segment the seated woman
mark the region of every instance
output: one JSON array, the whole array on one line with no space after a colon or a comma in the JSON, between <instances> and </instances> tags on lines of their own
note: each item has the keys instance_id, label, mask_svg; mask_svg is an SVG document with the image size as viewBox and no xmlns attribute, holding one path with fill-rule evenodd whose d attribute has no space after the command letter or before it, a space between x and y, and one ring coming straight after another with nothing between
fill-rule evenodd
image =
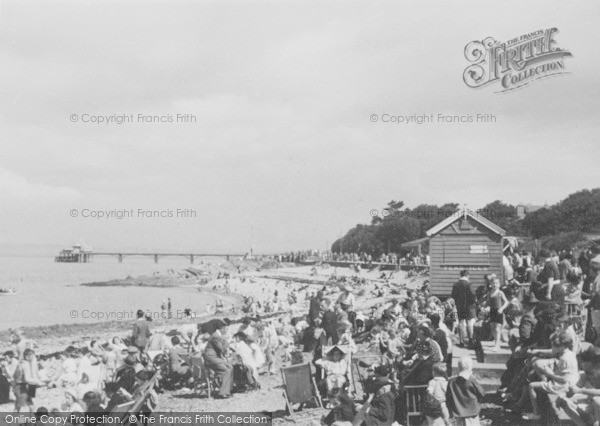
<instances>
[{"instance_id":1,"label":"seated woman","mask_svg":"<svg viewBox=\"0 0 600 426\"><path fill-rule=\"evenodd\" d=\"M62 368L56 363L60 361L56 361L54 357L46 358L48 357L40 357L38 365L38 374L39 378L42 382L46 383L46 387L50 388L54 388L60 386L60 380L62 373Z\"/></svg>"},{"instance_id":2,"label":"seated woman","mask_svg":"<svg viewBox=\"0 0 600 426\"><path fill-rule=\"evenodd\" d=\"M116 382L119 388L121 388L127 392L131 394L135 385L135 381L136 367L135 369L136 361L128 357L124 360L124 364L116 373Z\"/></svg>"},{"instance_id":3,"label":"seated woman","mask_svg":"<svg viewBox=\"0 0 600 426\"><path fill-rule=\"evenodd\" d=\"M169 371L170 377L168 378L174 382L183 383L187 381L191 376L191 370L189 366L185 364L184 360L182 359L181 355L187 353L178 336L173 336L171 340L172 347L168 351Z\"/></svg>"},{"instance_id":4,"label":"seated woman","mask_svg":"<svg viewBox=\"0 0 600 426\"><path fill-rule=\"evenodd\" d=\"M78 366L76 358L77 358L76 349L73 347L68 347L59 357L61 363L62 373L59 380L62 386L75 386L78 380L77 375Z\"/></svg>"},{"instance_id":5,"label":"seated woman","mask_svg":"<svg viewBox=\"0 0 600 426\"><path fill-rule=\"evenodd\" d=\"M323 368L325 375L325 383L327 392L335 388L343 389L347 382L346 374L347 374L349 367L349 363L344 357L345 353L338 346L334 346L327 354L327 358L322 358L315 361L315 364Z\"/></svg>"},{"instance_id":6,"label":"seated woman","mask_svg":"<svg viewBox=\"0 0 600 426\"><path fill-rule=\"evenodd\" d=\"M259 379L257 359L255 358L255 354L249 343L246 335L242 332L238 332L233 337L235 342L230 345L230 347L235 353L238 359L238 364L245 368L246 375L243 382L252 389L260 389Z\"/></svg>"},{"instance_id":7,"label":"seated woman","mask_svg":"<svg viewBox=\"0 0 600 426\"><path fill-rule=\"evenodd\" d=\"M332 409L327 415L322 417L320 424L323 425L330 426L334 424L338 425L342 422L347 422L351 425L354 420L356 415L356 408L353 400L348 395L339 388L335 388L330 391L328 395L328 399L332 407Z\"/></svg>"},{"instance_id":8,"label":"seated woman","mask_svg":"<svg viewBox=\"0 0 600 426\"><path fill-rule=\"evenodd\" d=\"M78 402L77 392L72 389L66 389L64 393L65 393L65 403L61 407L61 411L69 413L73 413L77 412L81 413L84 412L83 408Z\"/></svg>"}]
</instances>

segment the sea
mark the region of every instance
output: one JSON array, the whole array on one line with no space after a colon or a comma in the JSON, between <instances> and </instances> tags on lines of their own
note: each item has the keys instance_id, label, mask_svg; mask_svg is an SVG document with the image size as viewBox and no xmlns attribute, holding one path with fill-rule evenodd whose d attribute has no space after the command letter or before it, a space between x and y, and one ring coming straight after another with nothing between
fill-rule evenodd
<instances>
[{"instance_id":1,"label":"sea","mask_svg":"<svg viewBox=\"0 0 600 426\"><path fill-rule=\"evenodd\" d=\"M214 303L214 297L197 291L197 287L166 288L138 287L89 287L80 285L84 283L123 279L127 277L149 276L155 273L166 274L169 269L180 271L191 266L189 260L183 257L165 257L159 259L159 263L155 264L153 257L124 257L120 264L116 257L95 257L91 263L55 263L53 254L35 255L13 255L0 253L0 288L16 288L16 295L0 295L0 330L13 329L18 327L62 324L85 323L112 320L131 320L138 308L156 315L161 315L161 303L171 297L173 315L182 314L186 307L199 316L207 312L207 303Z\"/></svg>"}]
</instances>

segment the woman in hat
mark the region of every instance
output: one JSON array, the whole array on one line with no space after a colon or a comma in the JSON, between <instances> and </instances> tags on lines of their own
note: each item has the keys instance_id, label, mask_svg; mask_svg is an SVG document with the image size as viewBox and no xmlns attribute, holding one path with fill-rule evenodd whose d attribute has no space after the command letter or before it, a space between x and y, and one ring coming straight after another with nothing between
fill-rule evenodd
<instances>
[{"instance_id":1,"label":"woman in hat","mask_svg":"<svg viewBox=\"0 0 600 426\"><path fill-rule=\"evenodd\" d=\"M336 388L329 392L328 396L332 409L327 416L323 416L320 425L341 425L346 424L351 425L355 418L356 414L356 408L354 402L351 397L340 389Z\"/></svg>"},{"instance_id":2,"label":"woman in hat","mask_svg":"<svg viewBox=\"0 0 600 426\"><path fill-rule=\"evenodd\" d=\"M370 393L374 393L374 397L371 402L368 411L365 415L364 426L386 425L391 425L394 421L396 409L395 402L395 397L391 390L391 386L392 382L386 377L377 377L371 384Z\"/></svg>"},{"instance_id":3,"label":"woman in hat","mask_svg":"<svg viewBox=\"0 0 600 426\"><path fill-rule=\"evenodd\" d=\"M336 345L327 353L327 358L322 358L315 361L315 364L323 368L325 375L325 381L327 388L327 392L335 388L343 388L347 382L346 376L349 369L349 364L345 356L345 351Z\"/></svg>"},{"instance_id":4,"label":"woman in hat","mask_svg":"<svg viewBox=\"0 0 600 426\"><path fill-rule=\"evenodd\" d=\"M71 413L76 412L84 412L83 407L76 401L78 400L76 391L69 388L65 390L65 402L60 409L65 412Z\"/></svg>"},{"instance_id":5,"label":"woman in hat","mask_svg":"<svg viewBox=\"0 0 600 426\"><path fill-rule=\"evenodd\" d=\"M232 349L236 354L239 359L239 363L245 367L247 372L246 383L255 389L260 388L259 381L258 367L254 353L250 345L250 342L244 332L239 332L233 335L234 342L231 346Z\"/></svg>"}]
</instances>

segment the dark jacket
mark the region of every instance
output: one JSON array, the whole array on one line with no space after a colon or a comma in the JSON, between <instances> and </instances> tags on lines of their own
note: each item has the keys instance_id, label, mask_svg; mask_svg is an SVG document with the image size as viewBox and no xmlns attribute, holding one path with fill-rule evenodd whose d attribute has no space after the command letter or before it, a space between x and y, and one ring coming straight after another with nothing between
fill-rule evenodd
<instances>
[{"instance_id":1,"label":"dark jacket","mask_svg":"<svg viewBox=\"0 0 600 426\"><path fill-rule=\"evenodd\" d=\"M535 328L538 321L532 311L531 311L524 314L521 320L519 327L519 342L522 347L531 345L535 342L533 341L534 336L533 332Z\"/></svg>"},{"instance_id":2,"label":"dark jacket","mask_svg":"<svg viewBox=\"0 0 600 426\"><path fill-rule=\"evenodd\" d=\"M328 425L331 425L337 421L353 422L355 417L356 413L354 402L350 397L344 395L340 397L340 404L332 409L328 415L323 419L323 422Z\"/></svg>"},{"instance_id":3,"label":"dark jacket","mask_svg":"<svg viewBox=\"0 0 600 426\"><path fill-rule=\"evenodd\" d=\"M457 376L450 378L446 393L446 403L451 415L455 417L470 417L479 415L480 409L480 402L484 395L484 390L472 375L467 379L461 376Z\"/></svg>"},{"instance_id":4,"label":"dark jacket","mask_svg":"<svg viewBox=\"0 0 600 426\"><path fill-rule=\"evenodd\" d=\"M338 328L337 317L336 313L328 309L322 316L322 322L321 326L325 331L327 337L332 339L332 344L337 344L339 339L338 334Z\"/></svg>"},{"instance_id":5,"label":"dark jacket","mask_svg":"<svg viewBox=\"0 0 600 426\"><path fill-rule=\"evenodd\" d=\"M228 348L228 344L226 340L222 336L217 334L218 333L213 333L210 338L204 350L204 356L212 356L220 358L224 358Z\"/></svg>"},{"instance_id":6,"label":"dark jacket","mask_svg":"<svg viewBox=\"0 0 600 426\"><path fill-rule=\"evenodd\" d=\"M309 311L307 321L312 328L316 327L315 321L319 318L320 314L320 301L321 299L319 297L315 296L310 301Z\"/></svg>"},{"instance_id":7,"label":"dark jacket","mask_svg":"<svg viewBox=\"0 0 600 426\"><path fill-rule=\"evenodd\" d=\"M438 329L435 330L433 340L437 342L442 352L442 356L445 358L447 354L448 350L448 342L447 340L445 331L438 328Z\"/></svg>"},{"instance_id":8,"label":"dark jacket","mask_svg":"<svg viewBox=\"0 0 600 426\"><path fill-rule=\"evenodd\" d=\"M366 415L364 424L367 426L390 425L394 422L395 412L395 407L394 396L392 392L388 392L374 398L373 399L369 411Z\"/></svg>"},{"instance_id":9,"label":"dark jacket","mask_svg":"<svg viewBox=\"0 0 600 426\"><path fill-rule=\"evenodd\" d=\"M132 341L133 345L140 348L144 348L147 344L148 340L151 335L149 324L149 322L145 320L138 320L133 324Z\"/></svg>"},{"instance_id":10,"label":"dark jacket","mask_svg":"<svg viewBox=\"0 0 600 426\"><path fill-rule=\"evenodd\" d=\"M468 309L476 303L476 299L475 292L472 287L470 282L465 279L460 279L453 285L451 297L455 300L456 308L459 313L463 312L467 312Z\"/></svg>"}]
</instances>

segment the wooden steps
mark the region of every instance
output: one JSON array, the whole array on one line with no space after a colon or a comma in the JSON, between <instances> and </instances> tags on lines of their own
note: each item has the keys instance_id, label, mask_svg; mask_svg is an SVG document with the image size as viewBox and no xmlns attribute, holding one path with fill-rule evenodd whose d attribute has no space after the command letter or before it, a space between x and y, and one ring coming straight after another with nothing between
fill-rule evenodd
<instances>
[{"instance_id":1,"label":"wooden steps","mask_svg":"<svg viewBox=\"0 0 600 426\"><path fill-rule=\"evenodd\" d=\"M470 357L473 361L473 373L487 393L495 393L500 387L500 379L506 368L506 363L510 357L511 353L506 344L502 343L499 352L490 352L494 342L488 341L483 341L482 344L485 356L485 362L481 363L477 361L475 351L470 349L455 347L453 351L453 360L452 365L454 374L458 374L458 362L461 357Z\"/></svg>"}]
</instances>

